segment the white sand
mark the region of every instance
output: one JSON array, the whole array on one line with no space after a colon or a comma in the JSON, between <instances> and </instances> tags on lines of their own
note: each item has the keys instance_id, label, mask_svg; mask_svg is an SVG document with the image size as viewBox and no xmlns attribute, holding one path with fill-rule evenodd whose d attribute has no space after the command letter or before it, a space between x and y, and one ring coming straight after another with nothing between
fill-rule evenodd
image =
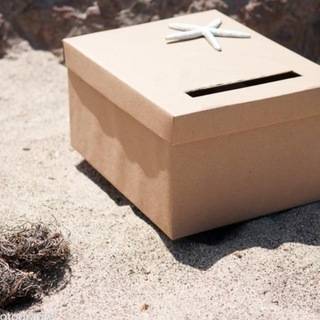
<instances>
[{"instance_id":1,"label":"white sand","mask_svg":"<svg viewBox=\"0 0 320 320\"><path fill-rule=\"evenodd\" d=\"M69 132L66 70L51 53L27 50L15 59L0 60L0 223L16 224L23 219L50 219L53 214L71 233L72 249L74 256L72 281L63 291L45 298L42 303L20 312L21 314L37 312L37 316L55 312L57 319L160 319L168 320L191 319L270 319L311 320L320 319L320 202L263 218L173 242L169 240L118 192L81 158L69 145ZM148 304L147 310L141 311L143 304Z\"/></svg>"}]
</instances>

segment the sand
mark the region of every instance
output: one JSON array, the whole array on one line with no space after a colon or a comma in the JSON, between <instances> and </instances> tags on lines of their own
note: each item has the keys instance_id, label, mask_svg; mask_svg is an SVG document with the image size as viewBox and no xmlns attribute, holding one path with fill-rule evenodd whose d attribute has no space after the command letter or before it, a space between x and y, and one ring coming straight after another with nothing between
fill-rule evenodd
<instances>
[{"instance_id":1,"label":"sand","mask_svg":"<svg viewBox=\"0 0 320 320\"><path fill-rule=\"evenodd\" d=\"M240 224L204 233L173 242L164 235L109 183L105 180L75 151L70 147L69 132L67 84L67 71L51 53L27 49L0 60L0 67L0 222L13 225L25 220L51 220L53 215L71 234L70 238L73 255L73 276L71 282L64 290L44 298L42 302L19 311L16 315L53 316L57 319L161 319L167 320L194 319L270 319L311 320L320 319L320 203L316 203Z\"/></svg>"}]
</instances>

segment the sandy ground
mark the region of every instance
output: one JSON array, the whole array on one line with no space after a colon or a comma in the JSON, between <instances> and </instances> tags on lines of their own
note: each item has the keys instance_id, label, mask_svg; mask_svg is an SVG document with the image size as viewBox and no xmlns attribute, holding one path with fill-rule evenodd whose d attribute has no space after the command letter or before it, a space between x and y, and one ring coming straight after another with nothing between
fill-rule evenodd
<instances>
[{"instance_id":1,"label":"sandy ground","mask_svg":"<svg viewBox=\"0 0 320 320\"><path fill-rule=\"evenodd\" d=\"M208 232L173 242L166 237L111 185L106 181L70 147L69 140L67 81L66 68L58 63L51 53L27 50L19 55L0 60L0 223L15 224L24 219L34 220L39 219L50 220L52 214L67 229L71 230L71 241L74 260L72 265L73 275L71 282L64 290L44 298L43 302L21 311L19 315L34 314L39 317L54 314L56 319L163 319L168 320L191 319L272 319L309 320L320 319L320 202L248 222Z\"/></svg>"}]
</instances>

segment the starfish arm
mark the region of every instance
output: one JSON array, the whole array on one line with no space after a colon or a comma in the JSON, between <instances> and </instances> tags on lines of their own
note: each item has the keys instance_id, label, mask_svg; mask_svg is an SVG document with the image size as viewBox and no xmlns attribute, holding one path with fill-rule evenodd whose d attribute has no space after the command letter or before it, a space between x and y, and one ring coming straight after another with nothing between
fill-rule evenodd
<instances>
[{"instance_id":1,"label":"starfish arm","mask_svg":"<svg viewBox=\"0 0 320 320\"><path fill-rule=\"evenodd\" d=\"M183 40L194 39L199 37L202 36L202 30L190 30L192 31L188 31L171 34L166 36L166 40Z\"/></svg>"},{"instance_id":2,"label":"starfish arm","mask_svg":"<svg viewBox=\"0 0 320 320\"><path fill-rule=\"evenodd\" d=\"M209 29L204 29L202 35L203 33L203 35L213 48L217 50L217 51L221 51L221 47L218 41L210 31Z\"/></svg>"},{"instance_id":3,"label":"starfish arm","mask_svg":"<svg viewBox=\"0 0 320 320\"><path fill-rule=\"evenodd\" d=\"M169 23L169 28L176 30L185 31L189 31L194 30L198 28L199 28L199 26L190 24L183 24L175 23L171 23L170 25Z\"/></svg>"},{"instance_id":4,"label":"starfish arm","mask_svg":"<svg viewBox=\"0 0 320 320\"><path fill-rule=\"evenodd\" d=\"M221 18L219 18L211 22L208 26L208 27L213 28L219 28L221 26L222 22Z\"/></svg>"},{"instance_id":5,"label":"starfish arm","mask_svg":"<svg viewBox=\"0 0 320 320\"><path fill-rule=\"evenodd\" d=\"M252 36L249 34L244 32L229 30L222 29L210 28L210 31L213 35L223 37L241 38L249 38Z\"/></svg>"}]
</instances>

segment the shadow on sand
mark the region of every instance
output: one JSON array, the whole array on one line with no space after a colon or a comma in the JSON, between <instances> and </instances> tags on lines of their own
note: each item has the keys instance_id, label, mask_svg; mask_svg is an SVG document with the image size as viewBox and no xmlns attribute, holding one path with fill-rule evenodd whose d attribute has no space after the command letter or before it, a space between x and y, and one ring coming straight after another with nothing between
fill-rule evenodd
<instances>
[{"instance_id":1,"label":"shadow on sand","mask_svg":"<svg viewBox=\"0 0 320 320\"><path fill-rule=\"evenodd\" d=\"M284 243L299 243L316 246L320 246L320 202L315 203L295 208L260 218L216 229L173 241L171 240L143 214L135 206L101 175L85 160L76 166L78 170L89 178L95 183L115 201L119 206L126 205L131 205L135 214L145 222L153 227L175 259L179 262L201 270L207 270L218 261L224 257L235 252L255 247L259 247L267 249L274 249L280 246Z\"/></svg>"}]
</instances>

